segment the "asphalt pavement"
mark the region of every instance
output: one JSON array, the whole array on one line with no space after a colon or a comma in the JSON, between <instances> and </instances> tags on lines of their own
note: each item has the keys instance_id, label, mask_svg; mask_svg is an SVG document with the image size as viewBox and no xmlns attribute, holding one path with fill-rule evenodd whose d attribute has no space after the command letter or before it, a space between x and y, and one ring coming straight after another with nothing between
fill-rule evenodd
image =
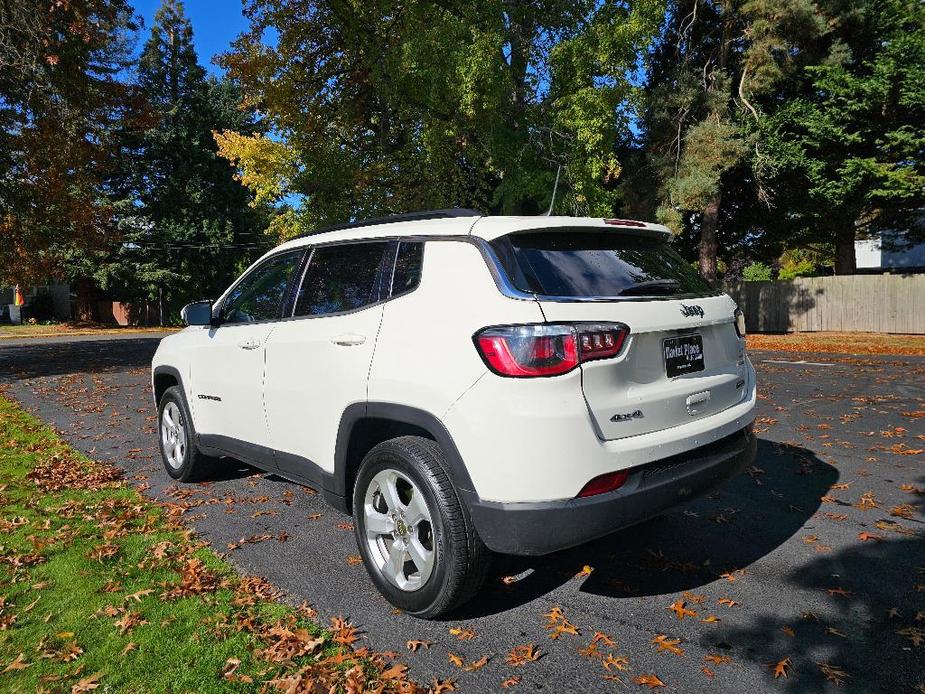
<instances>
[{"instance_id":1,"label":"asphalt pavement","mask_svg":"<svg viewBox=\"0 0 925 694\"><path fill-rule=\"evenodd\" d=\"M377 594L357 556L350 518L329 509L314 491L228 460L220 478L200 485L176 485L163 471L158 454L148 368L158 337L64 339L0 344L0 387L60 432L71 444L94 458L120 465L145 494L166 503L243 573L263 576L284 591L286 601L312 603L323 620L342 615L361 627L371 648L398 652L418 682L454 678L461 692L495 691L513 674L522 678L514 691L639 691L636 677L654 675L672 692L814 691L908 692L925 685L925 451L925 409L925 358L753 353L759 376L759 456L754 467L712 494L654 520L581 547L542 558L496 557L487 586L471 603L445 620L425 622L397 613ZM557 605L579 633L550 638L547 614ZM534 643L543 656L520 668L504 662L512 647ZM450 652L470 662L488 655L488 665L468 673L449 662ZM408 653L407 640L432 641L432 646Z\"/></svg>"}]
</instances>

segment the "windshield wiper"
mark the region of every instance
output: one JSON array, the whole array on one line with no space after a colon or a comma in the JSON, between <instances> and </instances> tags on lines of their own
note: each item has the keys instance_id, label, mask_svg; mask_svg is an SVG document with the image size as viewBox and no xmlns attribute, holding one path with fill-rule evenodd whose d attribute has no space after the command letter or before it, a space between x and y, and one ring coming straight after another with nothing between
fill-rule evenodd
<instances>
[{"instance_id":1,"label":"windshield wiper","mask_svg":"<svg viewBox=\"0 0 925 694\"><path fill-rule=\"evenodd\" d=\"M678 281L670 279L658 279L638 283L625 288L619 292L619 296L635 295L644 294L656 290L656 293L668 293L679 288L680 284Z\"/></svg>"}]
</instances>

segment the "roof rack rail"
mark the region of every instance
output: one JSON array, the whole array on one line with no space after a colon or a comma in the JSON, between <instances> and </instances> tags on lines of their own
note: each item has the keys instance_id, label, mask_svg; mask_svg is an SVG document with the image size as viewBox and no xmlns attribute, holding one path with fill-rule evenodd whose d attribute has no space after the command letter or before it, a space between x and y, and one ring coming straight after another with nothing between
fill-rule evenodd
<instances>
[{"instance_id":1,"label":"roof rack rail","mask_svg":"<svg viewBox=\"0 0 925 694\"><path fill-rule=\"evenodd\" d=\"M464 217L480 217L484 214L477 210L466 208L449 208L441 209L416 211L396 214L323 227L313 231L300 234L298 238L301 238L327 232L364 227L397 222Z\"/></svg>"}]
</instances>

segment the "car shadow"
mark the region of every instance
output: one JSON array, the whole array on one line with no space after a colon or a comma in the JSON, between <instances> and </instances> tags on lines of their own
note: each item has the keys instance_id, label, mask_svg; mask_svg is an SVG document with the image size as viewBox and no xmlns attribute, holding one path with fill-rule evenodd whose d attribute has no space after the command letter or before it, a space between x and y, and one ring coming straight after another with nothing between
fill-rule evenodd
<instances>
[{"instance_id":1,"label":"car shadow","mask_svg":"<svg viewBox=\"0 0 925 694\"><path fill-rule=\"evenodd\" d=\"M450 615L452 619L474 618L508 611L551 592L577 576L582 579L580 591L606 597L620 598L670 594L699 588L723 575L741 570L777 548L795 534L818 509L822 498L838 478L838 471L805 448L759 439L757 457L752 469L730 480L706 497L691 502L664 515L580 546L542 557L520 557L496 555L490 576L481 596Z\"/></svg>"},{"instance_id":2,"label":"car shadow","mask_svg":"<svg viewBox=\"0 0 925 694\"><path fill-rule=\"evenodd\" d=\"M148 367L160 341L159 337L148 337L50 342L31 344L0 345L0 382L4 382L77 373L93 373Z\"/></svg>"},{"instance_id":3,"label":"car shadow","mask_svg":"<svg viewBox=\"0 0 925 694\"><path fill-rule=\"evenodd\" d=\"M925 681L925 524L921 519L925 496L910 496L907 516L898 517L883 509L871 517L873 538L850 545L839 551L826 553L781 578L794 597L792 604L760 614L746 625L723 628L714 637L733 645L737 656L762 665L775 664L787 658L788 677L775 680L776 687L787 692L825 691L826 680L857 692L888 692L920 691ZM925 486L925 477L920 477L919 486Z\"/></svg>"}]
</instances>

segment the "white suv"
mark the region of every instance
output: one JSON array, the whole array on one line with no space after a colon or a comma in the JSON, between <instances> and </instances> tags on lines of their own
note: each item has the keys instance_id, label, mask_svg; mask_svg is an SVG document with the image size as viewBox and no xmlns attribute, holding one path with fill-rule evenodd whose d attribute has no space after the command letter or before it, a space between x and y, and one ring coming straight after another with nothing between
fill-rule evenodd
<instances>
[{"instance_id":1,"label":"white suv","mask_svg":"<svg viewBox=\"0 0 925 694\"><path fill-rule=\"evenodd\" d=\"M160 445L167 473L179 480L191 480L224 455L320 489L330 504L355 516L356 539L372 580L391 603L415 616L434 617L470 599L484 579L490 551L535 556L574 546L653 516L715 487L753 461L757 447L751 429L756 398L755 374L745 351L744 324L731 297L711 288L669 245L670 233L662 226L628 220L557 217L486 217L469 210L440 210L355 223L289 241L257 260L217 301L189 304L182 313L190 327L162 340L153 361L153 387L159 415Z\"/></svg>"}]
</instances>

